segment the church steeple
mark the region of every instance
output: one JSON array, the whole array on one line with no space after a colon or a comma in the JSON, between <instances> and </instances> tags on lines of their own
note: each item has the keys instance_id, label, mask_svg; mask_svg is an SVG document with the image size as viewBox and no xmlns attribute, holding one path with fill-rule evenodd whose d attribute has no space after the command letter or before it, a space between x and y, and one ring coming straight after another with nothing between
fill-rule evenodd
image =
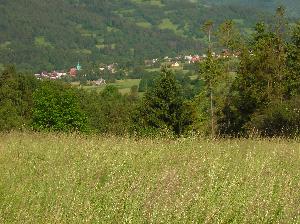
<instances>
[{"instance_id":1,"label":"church steeple","mask_svg":"<svg viewBox=\"0 0 300 224\"><path fill-rule=\"evenodd\" d=\"M81 64L80 66L79 60L78 63L76 67L79 72L82 68Z\"/></svg>"}]
</instances>

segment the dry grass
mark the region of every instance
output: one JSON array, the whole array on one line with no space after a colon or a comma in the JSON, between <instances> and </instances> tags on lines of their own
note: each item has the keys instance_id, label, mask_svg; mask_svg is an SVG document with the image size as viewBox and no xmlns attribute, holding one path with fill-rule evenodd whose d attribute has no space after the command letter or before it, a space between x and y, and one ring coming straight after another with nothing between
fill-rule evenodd
<instances>
[{"instance_id":1,"label":"dry grass","mask_svg":"<svg viewBox=\"0 0 300 224\"><path fill-rule=\"evenodd\" d=\"M224 140L212 141L200 139L158 140L135 140L126 138L56 134L20 133L0 134L0 223L300 223L300 145L297 141L277 140Z\"/></svg>"}]
</instances>

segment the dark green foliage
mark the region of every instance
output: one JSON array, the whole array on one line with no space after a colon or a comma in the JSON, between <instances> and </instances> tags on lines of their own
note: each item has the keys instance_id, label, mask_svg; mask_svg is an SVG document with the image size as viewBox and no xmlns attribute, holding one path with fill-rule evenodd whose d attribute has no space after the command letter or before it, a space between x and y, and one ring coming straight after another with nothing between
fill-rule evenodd
<instances>
[{"instance_id":1,"label":"dark green foliage","mask_svg":"<svg viewBox=\"0 0 300 224\"><path fill-rule=\"evenodd\" d=\"M297 136L300 132L300 100L299 96L287 101L283 102L277 101L271 102L267 107L260 111L255 112L251 116L251 120L246 126L247 130L249 134L255 133L263 136L276 137L280 136L291 137Z\"/></svg>"},{"instance_id":2,"label":"dark green foliage","mask_svg":"<svg viewBox=\"0 0 300 224\"><path fill-rule=\"evenodd\" d=\"M0 76L0 131L15 129L19 129L26 128L29 124L31 119L32 101L32 96L33 92L37 87L39 82L33 76L29 75L18 74L13 66L8 66L3 72Z\"/></svg>"},{"instance_id":3,"label":"dark green foliage","mask_svg":"<svg viewBox=\"0 0 300 224\"><path fill-rule=\"evenodd\" d=\"M91 60L98 64L118 62L122 67L132 67L143 64L144 60L168 55L173 56L186 52L197 53L203 49L207 43L203 41L205 34L199 30L199 25L209 18L215 21L216 26L228 18L238 21L243 33L247 33L256 21L258 16L265 10L272 10L278 5L278 1L272 1L272 4L266 4L259 1L234 1L226 2L217 0L213 1L194 1L162 0L162 6L153 5L151 1L109 0L100 0L96 1L84 0L77 1L61 0L44 1L36 0L21 1L17 0L2 0L0 4L0 63L16 63L18 67L26 71L31 70L38 72L56 69L68 69L76 64L79 59L85 67ZM284 2L289 8L289 15L300 16L296 9L299 8L298 0L290 0ZM264 16L270 20L270 12L264 12ZM163 21L168 21L164 28ZM145 23L146 27L139 25Z\"/></svg>"},{"instance_id":4,"label":"dark green foliage","mask_svg":"<svg viewBox=\"0 0 300 224\"><path fill-rule=\"evenodd\" d=\"M272 82L275 83L276 91L273 91L272 98L270 98L269 94L264 94L266 106L254 106L258 109L249 117L250 121L245 125L247 129L258 131L260 134L268 136L294 136L299 134L300 117L299 112L300 111L299 104L300 73L300 53L299 49L300 45L299 39L300 29L299 23L294 29L292 37L292 42L285 50L285 58L281 61L277 60L276 62L275 68L272 74L273 78ZM281 71L282 77L278 76L277 73L279 67L278 64L282 67ZM272 65L271 61L267 61L269 69ZM276 46L279 42L275 40L272 46ZM280 53L278 50L277 57L280 60ZM257 93L258 96L264 92Z\"/></svg>"},{"instance_id":5,"label":"dark green foliage","mask_svg":"<svg viewBox=\"0 0 300 224\"><path fill-rule=\"evenodd\" d=\"M292 34L292 41L289 45L288 47L287 64L288 75L285 80L286 84L287 82L286 89L286 93L289 95L295 95L300 94L300 22L298 22L294 28Z\"/></svg>"},{"instance_id":6,"label":"dark green foliage","mask_svg":"<svg viewBox=\"0 0 300 224\"><path fill-rule=\"evenodd\" d=\"M196 95L197 95L203 85L203 83L200 79L191 80L190 76L194 76L194 73L190 72L189 73L185 73L181 71L174 71L174 74L175 78L181 86L182 88L183 97L186 99L191 99ZM145 92L150 89L154 87L155 85L156 80L160 77L160 73L158 72L145 72L141 79L138 90L140 92Z\"/></svg>"},{"instance_id":7,"label":"dark green foliage","mask_svg":"<svg viewBox=\"0 0 300 224\"><path fill-rule=\"evenodd\" d=\"M33 98L34 102L32 120L32 125L35 130L60 131L70 132L71 131L86 131L87 127L86 117L80 107L77 97L76 90L65 84L57 82L50 81L46 81L35 91Z\"/></svg>"},{"instance_id":8,"label":"dark green foliage","mask_svg":"<svg viewBox=\"0 0 300 224\"><path fill-rule=\"evenodd\" d=\"M147 91L144 96L142 101L133 117L133 125L135 126L135 130L141 133L148 134L152 133L157 134L163 131L168 131L177 135L183 134L184 132L188 131L190 127L193 123L193 109L189 104L185 103L183 99L181 86L179 85L174 76L169 70L163 69L162 73L159 79L155 82L155 86Z\"/></svg>"},{"instance_id":9,"label":"dark green foliage","mask_svg":"<svg viewBox=\"0 0 300 224\"><path fill-rule=\"evenodd\" d=\"M246 133L252 128L256 131L264 135L272 136L277 135L291 135L296 134L298 127L298 117L295 111L298 111L294 98L299 94L300 82L299 63L300 59L299 44L299 25L295 25L292 37L290 43L288 41L285 24L284 11L282 8L278 8L276 16L276 22L272 28L263 23L258 23L250 46L242 51L241 60L237 76L231 88L230 93L223 108L223 115L219 120L221 133L234 135Z\"/></svg>"},{"instance_id":10,"label":"dark green foliage","mask_svg":"<svg viewBox=\"0 0 300 224\"><path fill-rule=\"evenodd\" d=\"M209 133L214 138L218 132L218 120L222 113L221 111L224 105L224 99L228 94L232 80L232 78L229 73L225 71L223 61L219 59L213 57L209 50L208 57L200 64L199 71L199 77L202 81L204 85L196 99L196 102L199 104L198 107L200 114L201 114L202 124L207 127L204 133Z\"/></svg>"},{"instance_id":11,"label":"dark green foliage","mask_svg":"<svg viewBox=\"0 0 300 224\"><path fill-rule=\"evenodd\" d=\"M232 20L226 20L225 22L221 24L218 30L217 34L220 44L230 51L240 49L242 45L242 41L243 41L240 33L236 26L235 22Z\"/></svg>"},{"instance_id":12,"label":"dark green foliage","mask_svg":"<svg viewBox=\"0 0 300 224\"><path fill-rule=\"evenodd\" d=\"M158 72L149 72L145 73L142 77L140 82L139 85L138 91L141 92L145 92L150 89L154 87L155 83L155 79L156 80L160 77L160 73Z\"/></svg>"},{"instance_id":13,"label":"dark green foliage","mask_svg":"<svg viewBox=\"0 0 300 224\"><path fill-rule=\"evenodd\" d=\"M88 125L93 132L100 133L109 133L113 134L122 135L127 134L129 129L130 123L130 114L133 108L134 104L137 99L135 93L136 93L136 89L128 96L124 96L119 93L117 88L113 86L108 85L100 94L94 91L90 92L86 92L84 91L79 94L80 98L80 103L83 110L87 116Z\"/></svg>"},{"instance_id":14,"label":"dark green foliage","mask_svg":"<svg viewBox=\"0 0 300 224\"><path fill-rule=\"evenodd\" d=\"M134 67L132 71L128 74L128 78L135 79L140 79L145 77L149 75L149 71L148 73L143 66L138 66Z\"/></svg>"},{"instance_id":15,"label":"dark green foliage","mask_svg":"<svg viewBox=\"0 0 300 224\"><path fill-rule=\"evenodd\" d=\"M139 98L138 91L138 87L139 86L135 85L131 87L130 92L128 98L129 100L133 101L137 101Z\"/></svg>"}]
</instances>

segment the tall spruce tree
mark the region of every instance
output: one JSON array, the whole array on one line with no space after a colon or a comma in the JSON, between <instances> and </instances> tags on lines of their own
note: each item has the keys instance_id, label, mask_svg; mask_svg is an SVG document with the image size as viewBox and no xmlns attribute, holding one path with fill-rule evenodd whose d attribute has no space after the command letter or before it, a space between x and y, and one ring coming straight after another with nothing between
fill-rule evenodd
<instances>
[{"instance_id":1,"label":"tall spruce tree","mask_svg":"<svg viewBox=\"0 0 300 224\"><path fill-rule=\"evenodd\" d=\"M226 49L231 51L235 50L239 50L241 49L243 45L243 41L240 33L235 24L233 20L226 20L219 26L217 34L219 41L222 47L225 47Z\"/></svg>"},{"instance_id":2,"label":"tall spruce tree","mask_svg":"<svg viewBox=\"0 0 300 224\"><path fill-rule=\"evenodd\" d=\"M207 32L209 45L208 44L207 56L204 61L200 63L199 72L199 77L204 83L204 87L199 95L201 100L201 96L205 95L203 100L208 100L209 102L210 132L211 136L214 138L217 132L217 119L216 115L218 112L218 106L220 103L220 98L216 92L221 92L225 89L220 84L221 78L225 84L227 80L226 74L223 71L220 61L213 55L213 48L211 38L213 25L213 21L206 21L203 27L206 32ZM201 113L206 113L206 111L202 111ZM205 107L200 110L205 110ZM201 104L204 102L200 102Z\"/></svg>"},{"instance_id":3,"label":"tall spruce tree","mask_svg":"<svg viewBox=\"0 0 300 224\"><path fill-rule=\"evenodd\" d=\"M193 110L191 106L185 102L182 96L182 92L181 87L176 80L172 72L168 69L164 68L159 79L155 82L155 86L151 89L147 90L141 103L138 108L136 113L133 117L134 122L135 126L135 130L139 132L147 132L144 134L156 134L163 130L167 130L176 135L180 135L189 129L189 127L193 122Z\"/></svg>"}]
</instances>

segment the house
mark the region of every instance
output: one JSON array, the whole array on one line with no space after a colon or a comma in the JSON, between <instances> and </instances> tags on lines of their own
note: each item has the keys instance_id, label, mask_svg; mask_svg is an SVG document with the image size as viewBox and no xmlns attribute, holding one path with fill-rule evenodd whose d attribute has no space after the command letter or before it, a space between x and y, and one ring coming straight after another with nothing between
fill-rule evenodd
<instances>
[{"instance_id":1,"label":"house","mask_svg":"<svg viewBox=\"0 0 300 224\"><path fill-rule=\"evenodd\" d=\"M153 64L153 60L145 60L144 62L145 66L152 66Z\"/></svg>"},{"instance_id":2,"label":"house","mask_svg":"<svg viewBox=\"0 0 300 224\"><path fill-rule=\"evenodd\" d=\"M231 55L236 58L240 57L241 53L240 51L236 51Z\"/></svg>"},{"instance_id":3,"label":"house","mask_svg":"<svg viewBox=\"0 0 300 224\"><path fill-rule=\"evenodd\" d=\"M193 57L190 55L186 56L185 55L184 59L190 61L191 61Z\"/></svg>"},{"instance_id":4,"label":"house","mask_svg":"<svg viewBox=\"0 0 300 224\"><path fill-rule=\"evenodd\" d=\"M156 59L152 59L152 63L154 64L158 62L158 58L154 58Z\"/></svg>"},{"instance_id":5,"label":"house","mask_svg":"<svg viewBox=\"0 0 300 224\"><path fill-rule=\"evenodd\" d=\"M35 77L40 80L42 79L41 74L34 74Z\"/></svg>"},{"instance_id":6,"label":"house","mask_svg":"<svg viewBox=\"0 0 300 224\"><path fill-rule=\"evenodd\" d=\"M58 79L58 76L56 71L53 71L50 75L50 79L54 80Z\"/></svg>"},{"instance_id":7,"label":"house","mask_svg":"<svg viewBox=\"0 0 300 224\"><path fill-rule=\"evenodd\" d=\"M173 63L172 63L171 67L180 67L180 64L177 62Z\"/></svg>"},{"instance_id":8,"label":"house","mask_svg":"<svg viewBox=\"0 0 300 224\"><path fill-rule=\"evenodd\" d=\"M59 78L63 77L61 76L66 76L68 74L64 72L57 72L58 79Z\"/></svg>"},{"instance_id":9,"label":"house","mask_svg":"<svg viewBox=\"0 0 300 224\"><path fill-rule=\"evenodd\" d=\"M165 56L164 59L164 61L169 62L171 62L172 58L170 58L167 56Z\"/></svg>"},{"instance_id":10,"label":"house","mask_svg":"<svg viewBox=\"0 0 300 224\"><path fill-rule=\"evenodd\" d=\"M77 69L73 67L73 68L70 69L69 74L70 76L75 77L77 76Z\"/></svg>"},{"instance_id":11,"label":"house","mask_svg":"<svg viewBox=\"0 0 300 224\"><path fill-rule=\"evenodd\" d=\"M49 78L50 74L47 73L49 72L43 71L41 74L41 78Z\"/></svg>"},{"instance_id":12,"label":"house","mask_svg":"<svg viewBox=\"0 0 300 224\"><path fill-rule=\"evenodd\" d=\"M228 50L230 49L223 49L221 54L223 58L229 58L231 55L230 51Z\"/></svg>"},{"instance_id":13,"label":"house","mask_svg":"<svg viewBox=\"0 0 300 224\"><path fill-rule=\"evenodd\" d=\"M98 79L98 80L93 82L94 84L98 86L103 85L107 84L106 83L106 81L102 78Z\"/></svg>"},{"instance_id":14,"label":"house","mask_svg":"<svg viewBox=\"0 0 300 224\"><path fill-rule=\"evenodd\" d=\"M144 62L145 66L152 66L156 63L158 62L158 58L154 58L156 59L146 60Z\"/></svg>"},{"instance_id":15,"label":"house","mask_svg":"<svg viewBox=\"0 0 300 224\"><path fill-rule=\"evenodd\" d=\"M191 63L195 63L199 62L202 58L201 59L199 55L194 55L191 60Z\"/></svg>"},{"instance_id":16,"label":"house","mask_svg":"<svg viewBox=\"0 0 300 224\"><path fill-rule=\"evenodd\" d=\"M117 64L115 63L108 65L107 68L110 72L114 74L115 72L116 74L116 70Z\"/></svg>"}]
</instances>

